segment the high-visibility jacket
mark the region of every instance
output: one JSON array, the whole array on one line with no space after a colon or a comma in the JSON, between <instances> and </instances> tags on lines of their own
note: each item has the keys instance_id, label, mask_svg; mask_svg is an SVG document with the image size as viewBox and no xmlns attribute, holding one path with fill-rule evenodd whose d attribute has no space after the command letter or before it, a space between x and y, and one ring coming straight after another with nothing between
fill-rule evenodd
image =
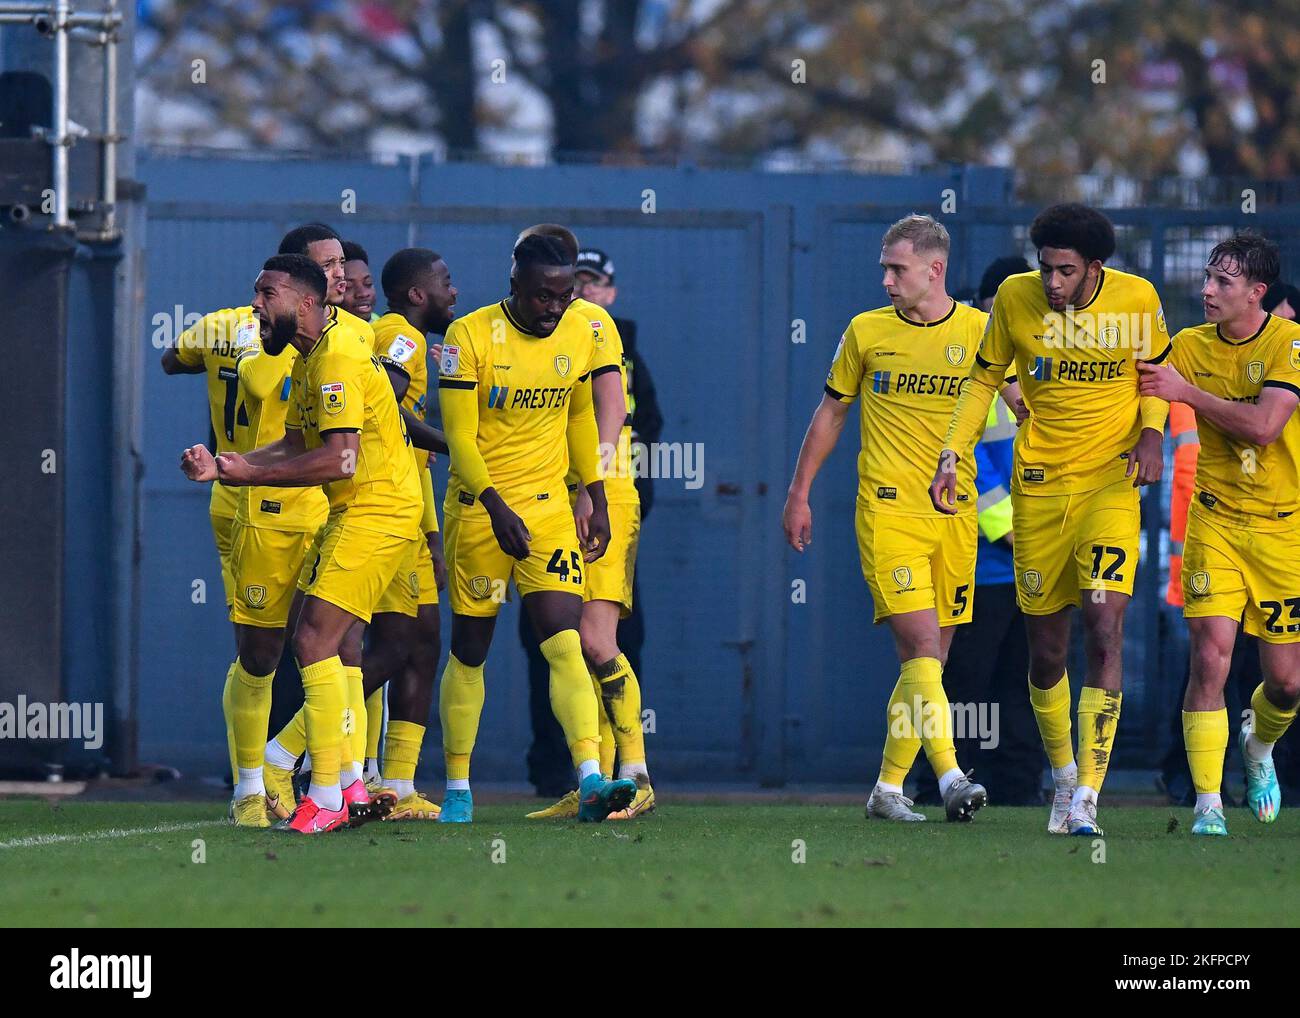
<instances>
[{"instance_id":1,"label":"high-visibility jacket","mask_svg":"<svg viewBox=\"0 0 1300 1018\"><path fill-rule=\"evenodd\" d=\"M1194 411L1185 404L1175 402L1170 404L1169 425L1174 452L1169 531L1169 576L1166 594L1168 604L1181 607L1184 603L1181 582L1183 548L1187 527L1187 515L1193 493L1199 446L1197 424Z\"/></svg>"}]
</instances>

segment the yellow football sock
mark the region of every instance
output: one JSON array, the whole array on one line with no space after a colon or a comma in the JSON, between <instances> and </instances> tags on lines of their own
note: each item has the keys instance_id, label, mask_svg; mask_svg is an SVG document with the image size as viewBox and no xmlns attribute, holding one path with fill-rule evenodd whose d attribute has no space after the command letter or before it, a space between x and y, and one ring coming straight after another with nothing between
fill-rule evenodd
<instances>
[{"instance_id":1,"label":"yellow football sock","mask_svg":"<svg viewBox=\"0 0 1300 1018\"><path fill-rule=\"evenodd\" d=\"M274 672L264 676L255 676L248 672L237 658L233 671L229 716L233 731L238 767L245 769L261 768L263 762L271 707Z\"/></svg>"},{"instance_id":2,"label":"yellow football sock","mask_svg":"<svg viewBox=\"0 0 1300 1018\"><path fill-rule=\"evenodd\" d=\"M288 753L296 758L302 755L307 747L307 734L304 707L299 709L274 738Z\"/></svg>"},{"instance_id":3,"label":"yellow football sock","mask_svg":"<svg viewBox=\"0 0 1300 1018\"><path fill-rule=\"evenodd\" d=\"M919 736L936 778L958 767L953 738L951 708L942 684L942 664L937 658L921 657L902 662L899 681L904 698L914 710L917 703L921 704Z\"/></svg>"},{"instance_id":4,"label":"yellow football sock","mask_svg":"<svg viewBox=\"0 0 1300 1018\"><path fill-rule=\"evenodd\" d=\"M415 723L390 719L386 728L384 755L382 769L383 779L413 781L426 727Z\"/></svg>"},{"instance_id":5,"label":"yellow football sock","mask_svg":"<svg viewBox=\"0 0 1300 1018\"><path fill-rule=\"evenodd\" d=\"M1296 717L1300 705L1287 711L1274 705L1265 696L1262 682L1254 692L1251 699L1251 706L1254 714L1253 727L1253 734L1258 741L1267 744L1276 743L1286 732Z\"/></svg>"},{"instance_id":6,"label":"yellow football sock","mask_svg":"<svg viewBox=\"0 0 1300 1018\"><path fill-rule=\"evenodd\" d=\"M222 707L226 730L228 751L232 780L238 782L238 767L235 732L233 720L233 706L232 699L236 661L231 664L227 672L222 694Z\"/></svg>"},{"instance_id":7,"label":"yellow football sock","mask_svg":"<svg viewBox=\"0 0 1300 1018\"><path fill-rule=\"evenodd\" d=\"M1199 794L1221 792L1221 787L1225 752L1228 746L1229 734L1227 707L1212 711L1182 711L1182 725L1189 767L1195 791Z\"/></svg>"},{"instance_id":8,"label":"yellow football sock","mask_svg":"<svg viewBox=\"0 0 1300 1018\"><path fill-rule=\"evenodd\" d=\"M365 756L366 760L378 758L381 737L384 733L384 686L380 686L365 699L366 718L366 741Z\"/></svg>"},{"instance_id":9,"label":"yellow football sock","mask_svg":"<svg viewBox=\"0 0 1300 1018\"><path fill-rule=\"evenodd\" d=\"M439 694L439 705L447 779L468 780L470 758L476 739L478 726L485 697L484 678L484 665L473 667L463 664L451 653L441 678Z\"/></svg>"},{"instance_id":10,"label":"yellow football sock","mask_svg":"<svg viewBox=\"0 0 1300 1018\"><path fill-rule=\"evenodd\" d=\"M576 768L585 760L599 760L599 715L601 709L581 652L581 642L577 630L569 629L556 633L539 645L550 666L550 697L553 713L562 726Z\"/></svg>"},{"instance_id":11,"label":"yellow football sock","mask_svg":"<svg viewBox=\"0 0 1300 1018\"><path fill-rule=\"evenodd\" d=\"M625 655L621 653L611 661L597 667L596 672L603 709L599 714L612 725L612 735L622 763L644 762L646 758L641 716L642 704L639 682ZM606 727L601 724L602 772L612 773L613 752L610 753L610 771L604 771Z\"/></svg>"},{"instance_id":12,"label":"yellow football sock","mask_svg":"<svg viewBox=\"0 0 1300 1018\"><path fill-rule=\"evenodd\" d=\"M359 666L343 666L346 678L348 699L347 730L349 737L343 746L343 759L355 763L359 771L364 767L368 735L368 718L366 700L364 692L362 670Z\"/></svg>"},{"instance_id":13,"label":"yellow football sock","mask_svg":"<svg viewBox=\"0 0 1300 1018\"><path fill-rule=\"evenodd\" d=\"M600 739L599 748L599 765L602 774L612 775L616 754L618 747L615 738L613 726L606 707L601 703L597 713L599 735ZM600 681L593 672L589 671L594 691L599 703L602 694Z\"/></svg>"},{"instance_id":14,"label":"yellow football sock","mask_svg":"<svg viewBox=\"0 0 1300 1018\"><path fill-rule=\"evenodd\" d=\"M345 710L347 706L347 680L342 663L337 655L309 665L300 667L305 697L303 714L306 731L306 748L311 754L313 766L312 777L313 784L329 786L338 784L343 745L346 738L343 731Z\"/></svg>"},{"instance_id":15,"label":"yellow football sock","mask_svg":"<svg viewBox=\"0 0 1300 1018\"><path fill-rule=\"evenodd\" d=\"M1077 784L1099 792L1105 779L1120 713L1122 700L1122 692L1110 692L1097 687L1083 686L1077 710L1079 721L1079 763Z\"/></svg>"},{"instance_id":16,"label":"yellow football sock","mask_svg":"<svg viewBox=\"0 0 1300 1018\"><path fill-rule=\"evenodd\" d=\"M907 701L901 676L891 694L887 707L887 730L878 782L901 788L921 748L921 740L916 731L913 716L913 705Z\"/></svg>"},{"instance_id":17,"label":"yellow football sock","mask_svg":"<svg viewBox=\"0 0 1300 1018\"><path fill-rule=\"evenodd\" d=\"M1071 738L1071 719L1070 715L1071 697L1068 674L1063 672L1061 679L1051 688L1041 689L1029 683L1030 700L1050 766L1056 770L1075 763Z\"/></svg>"}]
</instances>

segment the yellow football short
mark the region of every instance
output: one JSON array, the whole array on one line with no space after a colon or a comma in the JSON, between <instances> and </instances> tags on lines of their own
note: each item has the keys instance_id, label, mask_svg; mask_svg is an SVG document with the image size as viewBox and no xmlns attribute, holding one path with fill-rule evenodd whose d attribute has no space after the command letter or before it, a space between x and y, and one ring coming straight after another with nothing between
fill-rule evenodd
<instances>
[{"instance_id":1,"label":"yellow football short","mask_svg":"<svg viewBox=\"0 0 1300 1018\"><path fill-rule=\"evenodd\" d=\"M228 607L233 603L234 579L232 567L232 558L234 517L221 515L210 514L210 521L220 561L225 602Z\"/></svg>"},{"instance_id":2,"label":"yellow football short","mask_svg":"<svg viewBox=\"0 0 1300 1018\"><path fill-rule=\"evenodd\" d=\"M932 517L894 515L876 512L857 506L856 527L862 570L874 601L874 620L877 624L890 616L937 608L939 626L952 626L970 621L977 548L977 514L972 511L953 516L936 515Z\"/></svg>"},{"instance_id":3,"label":"yellow football short","mask_svg":"<svg viewBox=\"0 0 1300 1018\"><path fill-rule=\"evenodd\" d=\"M500 549L488 518L464 519L448 514L444 527L444 548L448 571L448 588L453 612L464 616L494 617L507 597L508 584L512 578L521 596L540 591L560 591L583 596L587 567L580 551L573 517L567 506L560 512L526 522L531 535L530 554L525 560L517 560Z\"/></svg>"},{"instance_id":4,"label":"yellow football short","mask_svg":"<svg viewBox=\"0 0 1300 1018\"><path fill-rule=\"evenodd\" d=\"M1269 643L1294 643L1300 641L1300 514L1278 520L1207 509L1194 500L1189 511L1181 581L1185 600L1184 615L1188 618L1220 616L1243 621L1245 631Z\"/></svg>"},{"instance_id":5,"label":"yellow football short","mask_svg":"<svg viewBox=\"0 0 1300 1018\"><path fill-rule=\"evenodd\" d=\"M1022 495L1013 492L1014 560L1019 606L1025 614L1046 615L1081 603L1082 591L1132 594L1139 553L1140 523L1140 496L1131 479L1122 479L1092 491L1066 495Z\"/></svg>"},{"instance_id":6,"label":"yellow football short","mask_svg":"<svg viewBox=\"0 0 1300 1018\"><path fill-rule=\"evenodd\" d=\"M233 550L232 565L234 597L230 615L231 622L267 628L283 628L287 623L297 581L312 537L311 533L283 531L246 525L236 520L232 533Z\"/></svg>"},{"instance_id":7,"label":"yellow football short","mask_svg":"<svg viewBox=\"0 0 1300 1018\"><path fill-rule=\"evenodd\" d=\"M345 514L339 518L331 518L319 536L319 549L303 564L307 582L304 589L307 594L332 603L368 623L382 596L404 564L410 560L416 538L391 535L349 526Z\"/></svg>"},{"instance_id":8,"label":"yellow football short","mask_svg":"<svg viewBox=\"0 0 1300 1018\"><path fill-rule=\"evenodd\" d=\"M585 601L605 600L620 604L620 618L626 618L631 614L633 599L633 584L641 521L639 503L608 505L611 535L607 550L601 558L586 565Z\"/></svg>"},{"instance_id":9,"label":"yellow football short","mask_svg":"<svg viewBox=\"0 0 1300 1018\"><path fill-rule=\"evenodd\" d=\"M412 542L408 558L381 597L374 613L399 613L413 617L417 615L419 605L438 604L438 594L431 556L426 539L422 536Z\"/></svg>"}]
</instances>

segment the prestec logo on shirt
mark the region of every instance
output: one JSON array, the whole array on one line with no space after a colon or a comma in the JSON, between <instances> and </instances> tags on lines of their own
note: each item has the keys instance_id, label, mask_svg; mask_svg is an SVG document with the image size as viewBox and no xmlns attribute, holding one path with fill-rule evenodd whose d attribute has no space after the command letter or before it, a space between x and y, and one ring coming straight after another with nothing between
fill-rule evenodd
<instances>
[{"instance_id":1,"label":"prestec logo on shirt","mask_svg":"<svg viewBox=\"0 0 1300 1018\"><path fill-rule=\"evenodd\" d=\"M488 408L498 410L513 410L520 409L529 410L562 408L567 405L572 392L572 388L550 387L515 387L494 385L489 389ZM568 364L566 371L572 366Z\"/></svg>"},{"instance_id":2,"label":"prestec logo on shirt","mask_svg":"<svg viewBox=\"0 0 1300 1018\"><path fill-rule=\"evenodd\" d=\"M967 380L967 376L949 375L900 371L881 370L873 372L871 392L880 395L912 395L925 396L930 395L949 398L959 396Z\"/></svg>"},{"instance_id":3,"label":"prestec logo on shirt","mask_svg":"<svg viewBox=\"0 0 1300 1018\"><path fill-rule=\"evenodd\" d=\"M1124 376L1124 360L1070 360L1048 356L1037 356L1030 371L1030 377L1038 382L1057 381L1096 382L1108 382Z\"/></svg>"}]
</instances>

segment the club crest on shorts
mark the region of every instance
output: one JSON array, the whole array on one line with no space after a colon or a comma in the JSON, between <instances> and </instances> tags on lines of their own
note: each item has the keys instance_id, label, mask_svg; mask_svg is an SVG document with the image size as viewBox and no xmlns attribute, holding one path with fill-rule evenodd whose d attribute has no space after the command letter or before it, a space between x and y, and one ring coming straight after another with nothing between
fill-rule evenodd
<instances>
[{"instance_id":1,"label":"club crest on shorts","mask_svg":"<svg viewBox=\"0 0 1300 1018\"><path fill-rule=\"evenodd\" d=\"M327 414L335 415L343 411L346 404L345 385L341 382L323 383L320 387L323 408Z\"/></svg>"},{"instance_id":2,"label":"club crest on shorts","mask_svg":"<svg viewBox=\"0 0 1300 1018\"><path fill-rule=\"evenodd\" d=\"M248 585L245 590L245 599L248 605L253 608L260 608L265 604L267 595L267 590L265 586L259 585Z\"/></svg>"},{"instance_id":3,"label":"club crest on shorts","mask_svg":"<svg viewBox=\"0 0 1300 1018\"><path fill-rule=\"evenodd\" d=\"M1022 572L1022 586L1030 593L1036 593L1041 589L1043 577L1040 571L1029 569Z\"/></svg>"},{"instance_id":4,"label":"club crest on shorts","mask_svg":"<svg viewBox=\"0 0 1300 1018\"><path fill-rule=\"evenodd\" d=\"M554 365L556 370L560 377L564 378L569 375L572 365L571 359L568 355L560 354L555 357Z\"/></svg>"},{"instance_id":5,"label":"club crest on shorts","mask_svg":"<svg viewBox=\"0 0 1300 1018\"><path fill-rule=\"evenodd\" d=\"M911 585L912 575L909 567L897 567L892 572L893 579L900 589L905 589Z\"/></svg>"},{"instance_id":6,"label":"club crest on shorts","mask_svg":"<svg viewBox=\"0 0 1300 1018\"><path fill-rule=\"evenodd\" d=\"M1197 571L1191 574L1189 581L1189 585L1193 594L1197 596L1204 596L1209 592L1210 586L1210 574L1206 571Z\"/></svg>"},{"instance_id":7,"label":"club crest on shorts","mask_svg":"<svg viewBox=\"0 0 1300 1018\"><path fill-rule=\"evenodd\" d=\"M957 344L949 344L945 350L945 354L949 363L954 366L959 366L964 360L966 356L966 350L965 346Z\"/></svg>"},{"instance_id":8,"label":"club crest on shorts","mask_svg":"<svg viewBox=\"0 0 1300 1018\"><path fill-rule=\"evenodd\" d=\"M1292 340L1289 358L1290 365L1293 369L1300 370L1300 340Z\"/></svg>"},{"instance_id":9,"label":"club crest on shorts","mask_svg":"<svg viewBox=\"0 0 1300 1018\"><path fill-rule=\"evenodd\" d=\"M412 596L418 598L420 591L420 585L417 571L411 570L408 575L408 582L410 591Z\"/></svg>"},{"instance_id":10,"label":"club crest on shorts","mask_svg":"<svg viewBox=\"0 0 1300 1018\"><path fill-rule=\"evenodd\" d=\"M470 585L471 591L476 598L484 598L488 596L490 589L490 581L488 576L480 575L470 578Z\"/></svg>"},{"instance_id":11,"label":"club crest on shorts","mask_svg":"<svg viewBox=\"0 0 1300 1018\"><path fill-rule=\"evenodd\" d=\"M1256 359L1248 363L1246 372L1248 380L1253 384L1257 384L1262 380L1264 369L1264 362Z\"/></svg>"}]
</instances>

